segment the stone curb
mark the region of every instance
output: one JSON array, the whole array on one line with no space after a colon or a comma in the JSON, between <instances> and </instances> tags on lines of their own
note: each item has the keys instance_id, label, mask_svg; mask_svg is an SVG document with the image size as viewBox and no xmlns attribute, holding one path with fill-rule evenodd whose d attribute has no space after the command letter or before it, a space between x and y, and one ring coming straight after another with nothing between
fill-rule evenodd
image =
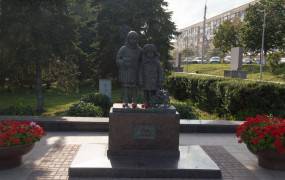
<instances>
[{"instance_id":1,"label":"stone curb","mask_svg":"<svg viewBox=\"0 0 285 180\"><path fill-rule=\"evenodd\" d=\"M0 121L5 119L26 120L30 120L35 122L39 124L47 131L57 131L68 132L72 131L85 132L91 131L100 132L108 132L109 126L109 118L97 117L52 117L30 116L0 116ZM241 121L237 121L215 120L191 120L182 119L180 122L180 132L183 133L235 133L237 126L243 122Z\"/></svg>"}]
</instances>

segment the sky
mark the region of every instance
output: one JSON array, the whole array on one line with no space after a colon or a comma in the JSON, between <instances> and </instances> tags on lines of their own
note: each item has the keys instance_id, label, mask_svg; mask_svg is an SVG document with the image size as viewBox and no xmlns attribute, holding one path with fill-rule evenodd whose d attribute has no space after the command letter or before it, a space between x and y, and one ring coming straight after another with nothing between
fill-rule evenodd
<instances>
[{"instance_id":1,"label":"sky","mask_svg":"<svg viewBox=\"0 0 285 180\"><path fill-rule=\"evenodd\" d=\"M181 29L187 27L191 25L199 22L203 20L204 9L205 3L206 0L166 0L169 4L168 10L173 12L172 19L175 23L178 29ZM252 0L208 0L207 5L208 10L207 11L207 18L209 18L236 7L240 6L249 2L254 1Z\"/></svg>"}]
</instances>

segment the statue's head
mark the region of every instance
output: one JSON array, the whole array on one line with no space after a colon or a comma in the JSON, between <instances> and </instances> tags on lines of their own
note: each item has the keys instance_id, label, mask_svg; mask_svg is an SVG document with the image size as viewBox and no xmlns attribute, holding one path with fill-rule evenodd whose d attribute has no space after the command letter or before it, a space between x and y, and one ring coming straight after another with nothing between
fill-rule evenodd
<instances>
[{"instance_id":1,"label":"statue's head","mask_svg":"<svg viewBox=\"0 0 285 180\"><path fill-rule=\"evenodd\" d=\"M138 45L138 40L139 40L138 38L138 34L134 31L130 31L127 36L126 44L132 47L137 47Z\"/></svg>"},{"instance_id":2,"label":"statue's head","mask_svg":"<svg viewBox=\"0 0 285 180\"><path fill-rule=\"evenodd\" d=\"M145 46L144 44L143 51L145 56L149 58L157 57L158 55L157 49L155 45L153 44L146 44Z\"/></svg>"}]
</instances>

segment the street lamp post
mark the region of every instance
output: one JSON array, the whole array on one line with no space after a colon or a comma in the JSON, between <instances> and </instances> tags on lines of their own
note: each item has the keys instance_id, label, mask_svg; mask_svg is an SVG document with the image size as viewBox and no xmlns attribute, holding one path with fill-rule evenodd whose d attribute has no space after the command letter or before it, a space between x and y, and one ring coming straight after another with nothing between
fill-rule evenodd
<instances>
[{"instance_id":1,"label":"street lamp post","mask_svg":"<svg viewBox=\"0 0 285 180\"><path fill-rule=\"evenodd\" d=\"M262 38L261 52L260 55L260 80L262 80L263 65L263 61L265 65L265 61L264 48L264 42L265 36L266 20L266 12L264 8L263 13L264 13L263 18L263 23Z\"/></svg>"},{"instance_id":2,"label":"street lamp post","mask_svg":"<svg viewBox=\"0 0 285 180\"><path fill-rule=\"evenodd\" d=\"M203 37L202 42L202 65L204 63L205 57L205 41L206 35L205 34L206 30L205 32L206 26L206 20L207 6L207 0L206 0L205 5L204 14L203 29L203 35L202 39Z\"/></svg>"}]
</instances>

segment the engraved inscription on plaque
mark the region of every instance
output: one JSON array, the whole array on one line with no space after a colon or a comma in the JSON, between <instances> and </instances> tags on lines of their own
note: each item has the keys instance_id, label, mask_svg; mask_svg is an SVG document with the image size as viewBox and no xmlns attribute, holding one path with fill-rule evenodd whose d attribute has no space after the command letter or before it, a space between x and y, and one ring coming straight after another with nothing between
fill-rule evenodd
<instances>
[{"instance_id":1,"label":"engraved inscription on plaque","mask_svg":"<svg viewBox=\"0 0 285 180\"><path fill-rule=\"evenodd\" d=\"M133 138L137 140L141 140L145 139L146 140L152 140L156 138L156 130L155 126L151 125L135 125L133 131Z\"/></svg>"}]
</instances>

